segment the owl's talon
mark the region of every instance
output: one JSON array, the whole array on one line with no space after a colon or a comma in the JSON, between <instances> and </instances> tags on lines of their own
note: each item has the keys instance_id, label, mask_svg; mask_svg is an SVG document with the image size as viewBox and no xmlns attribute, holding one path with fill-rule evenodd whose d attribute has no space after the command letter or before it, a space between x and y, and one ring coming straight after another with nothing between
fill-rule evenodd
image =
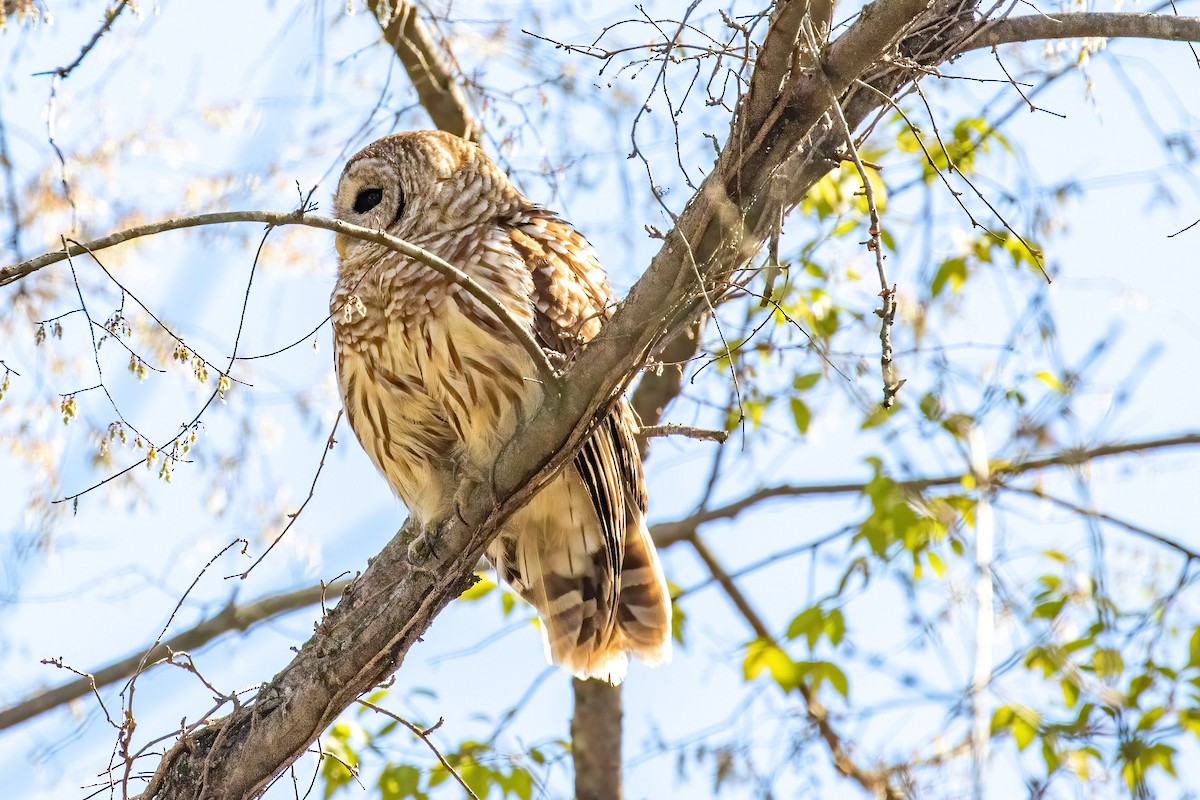
<instances>
[{"instance_id":1,"label":"owl's talon","mask_svg":"<svg viewBox=\"0 0 1200 800\"><path fill-rule=\"evenodd\" d=\"M435 527L425 527L408 543L408 560L411 567L425 572L424 563L431 558L440 558L437 548L437 541L440 536L440 531Z\"/></svg>"},{"instance_id":2,"label":"owl's talon","mask_svg":"<svg viewBox=\"0 0 1200 800\"><path fill-rule=\"evenodd\" d=\"M465 526L470 526L462 511L461 501L457 498L455 501L455 514L458 520Z\"/></svg>"}]
</instances>

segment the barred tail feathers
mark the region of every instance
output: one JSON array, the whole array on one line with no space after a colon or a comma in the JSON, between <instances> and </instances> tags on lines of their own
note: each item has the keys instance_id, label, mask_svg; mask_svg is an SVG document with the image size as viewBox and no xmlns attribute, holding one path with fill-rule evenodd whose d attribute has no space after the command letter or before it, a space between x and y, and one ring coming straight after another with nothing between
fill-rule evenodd
<instances>
[{"instance_id":1,"label":"barred tail feathers","mask_svg":"<svg viewBox=\"0 0 1200 800\"><path fill-rule=\"evenodd\" d=\"M581 678L597 678L617 685L625 677L631 652L652 665L670 658L670 603L665 581L640 511L630 508L623 541L614 543L602 533L585 490L579 481L566 474L554 480L506 525L505 529L489 549L488 556L502 577L538 610L547 659Z\"/></svg>"},{"instance_id":2,"label":"barred tail feathers","mask_svg":"<svg viewBox=\"0 0 1200 800\"><path fill-rule=\"evenodd\" d=\"M634 510L626 531L620 579L618 614L618 629L621 647L651 666L668 662L672 654L672 607L666 580L643 516Z\"/></svg>"}]
</instances>

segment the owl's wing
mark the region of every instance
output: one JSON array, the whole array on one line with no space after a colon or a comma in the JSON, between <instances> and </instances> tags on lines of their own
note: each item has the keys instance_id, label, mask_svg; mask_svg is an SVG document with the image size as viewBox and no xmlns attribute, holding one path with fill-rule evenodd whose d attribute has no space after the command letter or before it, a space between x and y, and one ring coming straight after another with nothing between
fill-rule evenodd
<instances>
[{"instance_id":1,"label":"owl's wing","mask_svg":"<svg viewBox=\"0 0 1200 800\"><path fill-rule=\"evenodd\" d=\"M571 485L549 486L543 494L554 495L559 511L546 508L529 512L529 518L554 518L553 532L544 529L537 539L545 544L534 548L529 538L498 543L490 553L500 573L538 607L550 657L581 676L620 681L630 651L654 664L670 656L670 603L664 578L645 525L646 491L635 434L639 422L623 398L595 426L567 471L557 480ZM554 215L536 210L512 227L511 242L533 277L536 334L542 345L570 358L584 342L594 337L607 317L610 292L607 279L594 252L583 237ZM590 523L576 513L572 498L582 487L596 519Z\"/></svg>"},{"instance_id":2,"label":"owl's wing","mask_svg":"<svg viewBox=\"0 0 1200 800\"><path fill-rule=\"evenodd\" d=\"M513 244L532 272L534 286L535 334L542 345L569 358L585 343L596 335L610 314L611 291L606 274L590 244L566 222L551 213L537 210L530 220L512 229ZM646 512L646 493L638 449L634 436L639 421L623 398L606 419L600 423L576 457L575 463L586 483L605 533L619 543L622 536L626 518L625 503L632 502L639 512Z\"/></svg>"}]
</instances>

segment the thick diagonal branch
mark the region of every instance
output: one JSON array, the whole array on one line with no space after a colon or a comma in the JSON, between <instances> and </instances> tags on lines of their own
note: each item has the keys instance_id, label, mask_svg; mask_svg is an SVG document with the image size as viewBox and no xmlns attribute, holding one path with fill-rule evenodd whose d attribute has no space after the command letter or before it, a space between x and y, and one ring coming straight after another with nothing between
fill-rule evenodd
<instances>
[{"instance_id":1,"label":"thick diagonal branch","mask_svg":"<svg viewBox=\"0 0 1200 800\"><path fill-rule=\"evenodd\" d=\"M368 6L382 28L384 40L391 46L407 73L418 95L419 101L428 113L437 128L479 143L481 139L482 129L473 114L448 58L436 41L430 28L418 15L416 5L407 1L368 0Z\"/></svg>"}]
</instances>

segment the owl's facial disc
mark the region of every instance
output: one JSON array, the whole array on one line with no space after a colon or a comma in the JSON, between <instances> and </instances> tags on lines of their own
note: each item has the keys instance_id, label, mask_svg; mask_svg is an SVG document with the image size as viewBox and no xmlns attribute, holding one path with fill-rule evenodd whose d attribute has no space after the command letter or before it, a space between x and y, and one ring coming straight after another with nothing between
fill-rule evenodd
<instances>
[{"instance_id":1,"label":"owl's facial disc","mask_svg":"<svg viewBox=\"0 0 1200 800\"><path fill-rule=\"evenodd\" d=\"M352 162L342 176L337 189L334 204L336 218L364 227L396 234L396 228L403 215L405 204L403 191L398 182L395 168L383 160L375 158L366 158ZM336 247L343 260L356 243L354 238L339 234L336 239Z\"/></svg>"}]
</instances>

